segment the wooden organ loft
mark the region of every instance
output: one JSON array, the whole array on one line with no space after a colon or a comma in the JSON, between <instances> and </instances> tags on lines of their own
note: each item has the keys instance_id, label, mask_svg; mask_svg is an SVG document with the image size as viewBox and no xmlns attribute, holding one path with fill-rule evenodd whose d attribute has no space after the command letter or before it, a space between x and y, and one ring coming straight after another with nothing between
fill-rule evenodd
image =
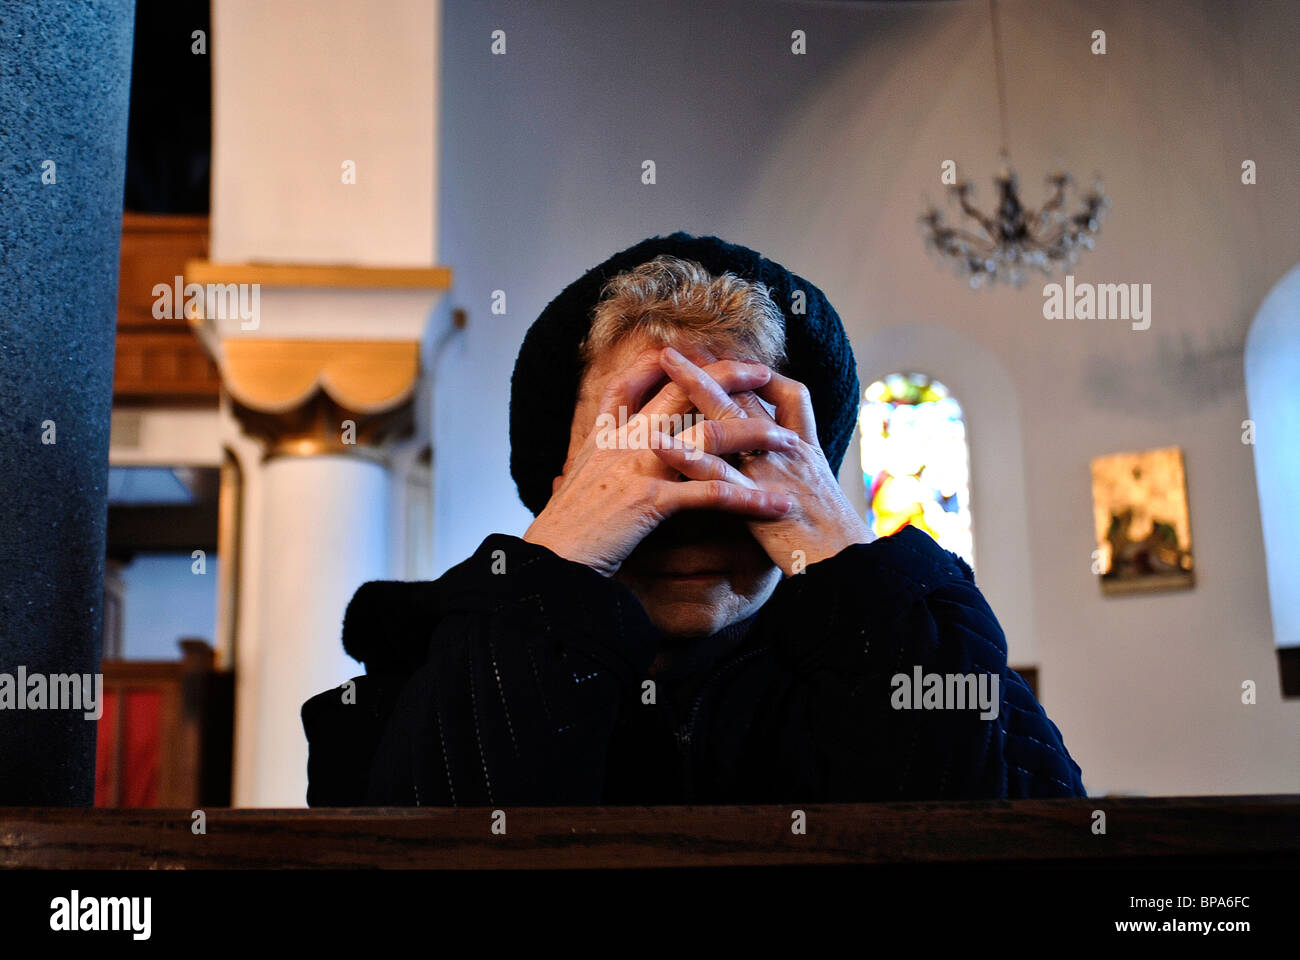
<instances>
[{"instance_id":1,"label":"wooden organ loft","mask_svg":"<svg viewBox=\"0 0 1300 960\"><path fill-rule=\"evenodd\" d=\"M114 380L114 404L190 403L216 407L221 382L215 364L197 341L184 317L156 317L154 288L159 282L183 275L187 259L208 257L208 217L202 216L141 214L126 212L123 222Z\"/></svg>"}]
</instances>

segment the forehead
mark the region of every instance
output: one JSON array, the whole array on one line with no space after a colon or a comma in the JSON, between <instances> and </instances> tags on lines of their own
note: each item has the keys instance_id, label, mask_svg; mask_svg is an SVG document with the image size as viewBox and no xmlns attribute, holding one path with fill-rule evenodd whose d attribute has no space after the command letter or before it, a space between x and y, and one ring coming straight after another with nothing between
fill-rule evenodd
<instances>
[{"instance_id":1,"label":"forehead","mask_svg":"<svg viewBox=\"0 0 1300 960\"><path fill-rule=\"evenodd\" d=\"M609 349L594 357L583 375L581 394L586 395L599 389L606 381L632 364L646 351L660 349L665 346L672 346L698 365L708 364L720 359L755 360L734 344L721 341L701 343L686 336L674 337L665 342L651 338L641 333L633 333L620 340Z\"/></svg>"}]
</instances>

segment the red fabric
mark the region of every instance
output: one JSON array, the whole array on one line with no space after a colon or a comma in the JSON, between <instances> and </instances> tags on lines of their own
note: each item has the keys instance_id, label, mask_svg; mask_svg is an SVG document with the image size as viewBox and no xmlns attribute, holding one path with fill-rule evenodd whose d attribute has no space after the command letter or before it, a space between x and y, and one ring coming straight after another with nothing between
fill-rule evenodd
<instances>
[{"instance_id":1,"label":"red fabric","mask_svg":"<svg viewBox=\"0 0 1300 960\"><path fill-rule=\"evenodd\" d=\"M104 693L104 712L100 719L97 751L95 806L113 806L114 800L111 790L113 768L117 765L119 749L124 751L123 782L120 795L122 807L148 808L157 806L159 789L161 694L154 691L127 691L124 703L123 744L115 743L117 724L117 695L109 690Z\"/></svg>"},{"instance_id":2,"label":"red fabric","mask_svg":"<svg viewBox=\"0 0 1300 960\"><path fill-rule=\"evenodd\" d=\"M116 727L117 693L106 689L103 693L103 711L98 721L95 776L94 807L112 807L111 778L116 750Z\"/></svg>"},{"instance_id":3,"label":"red fabric","mask_svg":"<svg viewBox=\"0 0 1300 960\"><path fill-rule=\"evenodd\" d=\"M125 749L125 780L122 798L122 807L155 807L157 803L160 768L160 720L161 694L153 691L129 691L126 696Z\"/></svg>"}]
</instances>

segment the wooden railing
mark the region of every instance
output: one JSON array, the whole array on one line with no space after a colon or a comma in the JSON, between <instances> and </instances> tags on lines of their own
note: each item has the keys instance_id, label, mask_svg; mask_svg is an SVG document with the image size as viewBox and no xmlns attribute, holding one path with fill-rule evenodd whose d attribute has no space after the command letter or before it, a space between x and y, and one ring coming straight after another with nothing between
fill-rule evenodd
<instances>
[{"instance_id":1,"label":"wooden railing","mask_svg":"<svg viewBox=\"0 0 1300 960\"><path fill-rule=\"evenodd\" d=\"M1100 798L988 802L729 807L561 807L422 809L203 810L137 810L0 808L0 866L10 868L437 868L441 869L614 868L828 864L1044 864L1190 866L1294 866L1300 862L1300 796L1132 799ZM794 833L795 809L803 811L807 833ZM1105 834L1096 832L1097 810L1105 814Z\"/></svg>"}]
</instances>

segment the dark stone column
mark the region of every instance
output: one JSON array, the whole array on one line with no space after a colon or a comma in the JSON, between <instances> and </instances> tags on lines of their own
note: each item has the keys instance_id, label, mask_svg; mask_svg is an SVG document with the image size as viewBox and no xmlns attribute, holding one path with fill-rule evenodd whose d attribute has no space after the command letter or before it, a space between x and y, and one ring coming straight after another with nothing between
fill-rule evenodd
<instances>
[{"instance_id":1,"label":"dark stone column","mask_svg":"<svg viewBox=\"0 0 1300 960\"><path fill-rule=\"evenodd\" d=\"M0 674L89 674L99 669L105 549L107 462L134 0L8 0L0 5ZM0 804L89 805L93 801L96 724L79 710L0 710Z\"/></svg>"}]
</instances>

